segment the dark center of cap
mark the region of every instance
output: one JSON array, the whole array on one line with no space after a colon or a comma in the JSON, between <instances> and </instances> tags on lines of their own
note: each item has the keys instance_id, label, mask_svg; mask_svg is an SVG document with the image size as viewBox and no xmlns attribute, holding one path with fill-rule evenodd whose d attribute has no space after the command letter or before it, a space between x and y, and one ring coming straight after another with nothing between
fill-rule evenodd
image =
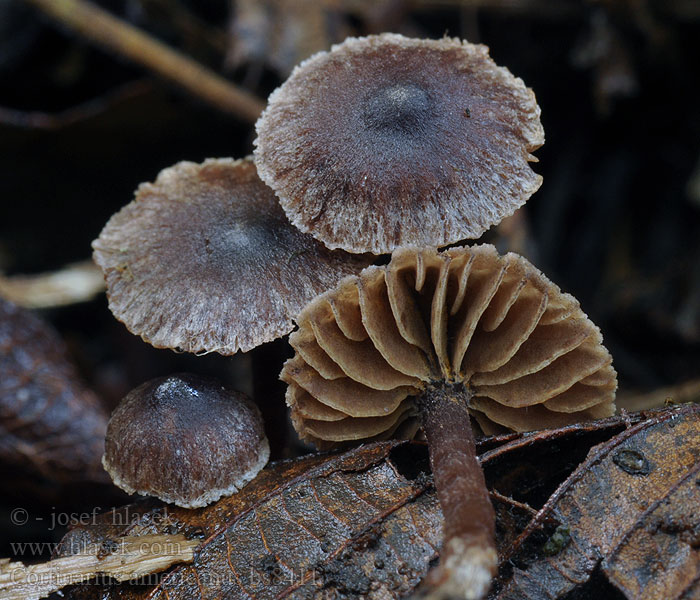
<instances>
[{"instance_id":1,"label":"dark center of cap","mask_svg":"<svg viewBox=\"0 0 700 600\"><path fill-rule=\"evenodd\" d=\"M405 134L414 133L422 128L431 115L431 101L427 92L415 84L410 83L406 84L397 84L381 88L368 97L363 114L364 122L367 128Z\"/></svg>"},{"instance_id":2,"label":"dark center of cap","mask_svg":"<svg viewBox=\"0 0 700 600\"><path fill-rule=\"evenodd\" d=\"M290 226L277 215L263 216L251 216L245 215L236 220L230 219L224 219L212 227L204 238L205 251L209 260L213 260L217 265L225 265L230 262L259 266L261 258L274 249L279 249L293 244L294 240L290 239Z\"/></svg>"}]
</instances>

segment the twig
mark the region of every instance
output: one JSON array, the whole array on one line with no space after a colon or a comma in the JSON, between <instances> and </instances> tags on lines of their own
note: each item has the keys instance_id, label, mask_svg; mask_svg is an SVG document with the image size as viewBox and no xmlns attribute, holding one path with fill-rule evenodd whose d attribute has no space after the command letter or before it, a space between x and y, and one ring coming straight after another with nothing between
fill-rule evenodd
<instances>
[{"instance_id":1,"label":"twig","mask_svg":"<svg viewBox=\"0 0 700 600\"><path fill-rule=\"evenodd\" d=\"M90 300L95 296L103 291L105 287L103 276L99 268L90 261L85 261L68 265L57 271L32 275L15 275L7 278L0 273L0 295L10 301L26 308L47 308L57 306L62 306Z\"/></svg>"},{"instance_id":2,"label":"twig","mask_svg":"<svg viewBox=\"0 0 700 600\"><path fill-rule=\"evenodd\" d=\"M152 84L143 78L126 84L99 97L87 101L78 105L56 113L50 113L39 111L24 111L0 106L0 122L17 127L43 129L56 129L63 128L97 115L105 111L112 105L126 101L144 94L152 88Z\"/></svg>"},{"instance_id":3,"label":"twig","mask_svg":"<svg viewBox=\"0 0 700 600\"><path fill-rule=\"evenodd\" d=\"M38 600L66 586L84 582L97 576L108 576L120 581L127 581L162 571L177 563L192 562L194 555L194 550L201 540L189 540L181 535L146 535L124 537L101 544L92 544L80 549L78 553L39 564L26 566L20 562L12 562L8 559L0 559L0 597L6 600Z\"/></svg>"},{"instance_id":4,"label":"twig","mask_svg":"<svg viewBox=\"0 0 700 600\"><path fill-rule=\"evenodd\" d=\"M518 509L524 512L529 514L532 519L537 515L538 511L531 507L526 503L520 502L512 498L501 493L494 489L490 489L489 493L492 499L496 499L502 503Z\"/></svg>"},{"instance_id":5,"label":"twig","mask_svg":"<svg viewBox=\"0 0 700 600\"><path fill-rule=\"evenodd\" d=\"M85 0L24 0L78 33L87 39L132 61L139 64L173 82L222 111L238 116L253 123L264 107L263 101L186 56L172 49L138 29Z\"/></svg>"}]
</instances>

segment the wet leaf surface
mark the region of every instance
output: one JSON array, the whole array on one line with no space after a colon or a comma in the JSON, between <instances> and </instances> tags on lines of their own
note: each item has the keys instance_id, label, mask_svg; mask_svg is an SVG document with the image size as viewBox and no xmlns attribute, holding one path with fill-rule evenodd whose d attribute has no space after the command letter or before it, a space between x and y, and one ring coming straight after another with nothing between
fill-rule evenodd
<instances>
[{"instance_id":1,"label":"wet leaf surface","mask_svg":"<svg viewBox=\"0 0 700 600\"><path fill-rule=\"evenodd\" d=\"M190 598L198 596L236 598L308 597L323 590L347 594L367 593L378 586L391 590L390 596L410 591L427 571L430 561L436 558L441 533L440 516L436 498L429 492L430 479L419 469L412 480L404 476L390 457L398 441L358 448L336 456L316 456L277 464L267 469L238 495L224 499L205 509L190 511L147 501L104 515L102 524L88 529L75 529L64 541L69 548L70 537L110 538L124 533L174 531L201 538L202 544L192 566L175 569L154 588L133 585L111 590L124 598ZM73 598L97 598L106 592L94 586L83 586L73 591ZM427 455L421 446L417 450L427 469Z\"/></svg>"},{"instance_id":2,"label":"wet leaf surface","mask_svg":"<svg viewBox=\"0 0 700 600\"><path fill-rule=\"evenodd\" d=\"M629 598L691 598L700 593L699 513L700 509L700 409L696 404L657 412L653 417L632 426L613 438L592 448L586 459L554 493L543 508L505 555L497 599L561 598L587 583L596 569Z\"/></svg>"},{"instance_id":3,"label":"wet leaf surface","mask_svg":"<svg viewBox=\"0 0 700 600\"><path fill-rule=\"evenodd\" d=\"M82 543L109 540L123 535L179 533L202 540L192 565L176 567L155 584L84 585L71 589L69 599L118 598L283 598L342 597L397 598L412 593L439 556L443 520L429 473L427 450L422 443L391 442L363 446L342 454L313 456L273 464L239 494L200 510L185 510L147 499L103 515L95 526L74 529L63 541L66 552ZM677 484L700 441L687 440L699 426L696 407L683 407L529 434L494 437L481 441L481 457L497 510L499 552L518 566L512 573L504 568L500 589L504 598L550 597L526 595L515 583L525 579L525 569L544 569L537 577L555 597L586 583L602 556L612 556L604 571L615 582L624 556L611 553L640 522L640 515L662 494ZM639 456L619 453L629 450L637 451L653 467L647 475L632 474L618 466L613 457L621 455L633 471L639 470ZM675 520L659 534L670 536L686 521ZM642 545L645 528L629 539ZM662 458L674 456L676 466L664 466ZM685 538L692 539L694 529L681 528ZM591 500L582 504L576 494L583 494ZM679 487L679 494L698 492Z\"/></svg>"}]
</instances>

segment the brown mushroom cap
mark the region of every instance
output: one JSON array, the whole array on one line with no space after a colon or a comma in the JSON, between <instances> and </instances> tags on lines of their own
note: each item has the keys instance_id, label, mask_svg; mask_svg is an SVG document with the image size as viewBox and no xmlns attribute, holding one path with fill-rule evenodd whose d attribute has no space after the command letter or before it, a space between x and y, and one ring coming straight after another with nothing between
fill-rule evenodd
<instances>
[{"instance_id":1,"label":"brown mushroom cap","mask_svg":"<svg viewBox=\"0 0 700 600\"><path fill-rule=\"evenodd\" d=\"M489 56L487 47L452 39L428 40L410 39L393 33L350 39L326 52L318 53L298 66L287 81L270 96L268 106L258 122L255 158L261 178L276 191L291 222L324 242L327 246L357 252L387 253L402 245L441 246L476 237L521 206L540 187L541 177L532 171L527 161L535 160L530 153L545 143L539 109L532 91L505 68L497 66Z\"/></svg>"},{"instance_id":2,"label":"brown mushroom cap","mask_svg":"<svg viewBox=\"0 0 700 600\"><path fill-rule=\"evenodd\" d=\"M117 486L129 493L153 496L186 508L200 507L239 490L257 475L269 459L269 447L259 410L244 394L225 390L215 381L188 374L179 374L149 381L131 391L116 408L108 424L103 465Z\"/></svg>"},{"instance_id":3,"label":"brown mushroom cap","mask_svg":"<svg viewBox=\"0 0 700 600\"><path fill-rule=\"evenodd\" d=\"M240 349L244 351L289 333L293 326L292 319L311 298L332 286L345 275L358 272L369 261L340 251L332 252L310 236L300 232L288 222L272 191L259 180L252 160L212 159L200 164L182 162L161 172L155 183L142 184L138 189L135 200L113 216L93 244L95 262L105 271L110 309L131 331L156 347L172 348L194 353L213 352L232 354Z\"/></svg>"},{"instance_id":4,"label":"brown mushroom cap","mask_svg":"<svg viewBox=\"0 0 700 600\"><path fill-rule=\"evenodd\" d=\"M408 248L396 250L387 266L366 268L359 276L346 277L337 287L313 300L298 316L299 329L289 339L297 354L286 363L280 377L289 384L287 397L296 429L302 437L325 449L348 441L389 437L400 427L415 431L416 397L431 387L462 385L469 393L469 409L487 434L504 427L517 432L552 427L612 415L617 384L610 354L603 345L599 329L586 317L573 297L563 292L525 259L512 253L500 257L493 246L483 245L443 251Z\"/></svg>"}]
</instances>

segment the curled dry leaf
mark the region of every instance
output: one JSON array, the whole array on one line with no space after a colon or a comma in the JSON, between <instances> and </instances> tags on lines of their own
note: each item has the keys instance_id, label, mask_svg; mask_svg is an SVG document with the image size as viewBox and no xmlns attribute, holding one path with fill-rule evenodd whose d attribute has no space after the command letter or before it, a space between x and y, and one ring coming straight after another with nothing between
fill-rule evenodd
<instances>
[{"instance_id":1,"label":"curled dry leaf","mask_svg":"<svg viewBox=\"0 0 700 600\"><path fill-rule=\"evenodd\" d=\"M342 37L348 28L335 0L236 0L233 5L227 62L236 69L246 63L252 63L259 68L263 65L269 65L284 77L288 76L294 65L316 52L323 50Z\"/></svg>"},{"instance_id":2,"label":"curled dry leaf","mask_svg":"<svg viewBox=\"0 0 700 600\"><path fill-rule=\"evenodd\" d=\"M599 569L609 582L629 598L654 600L660 598L697 598L700 593L700 532L698 528L698 508L700 504L700 406L689 405L659 412L656 416L631 427L611 440L593 448L587 458L557 490L507 554L499 592L496 596L499 600L521 600L539 598L562 598L588 581L595 569ZM536 538L545 521L559 524L551 538L543 546Z\"/></svg>"},{"instance_id":3,"label":"curled dry leaf","mask_svg":"<svg viewBox=\"0 0 700 600\"><path fill-rule=\"evenodd\" d=\"M64 554L77 544L129 535L177 533L203 541L192 565L177 567L155 585L119 586L86 585L73 588L65 597L75 600L189 599L194 597L257 598L261 599L360 596L382 599L403 597L417 587L441 549L443 519L429 472L427 448L421 444L392 441L363 446L338 455L317 455L270 465L241 492L204 509L186 510L148 500L103 514L95 525L73 529L63 541ZM490 486L500 492L493 496L497 518L499 551L502 556L536 513L527 503L538 509L592 446L623 431L627 423L621 417L531 434L512 434L481 440L482 461ZM632 415L628 422L643 419L645 415ZM520 494L520 501L506 497Z\"/></svg>"},{"instance_id":4,"label":"curled dry leaf","mask_svg":"<svg viewBox=\"0 0 700 600\"><path fill-rule=\"evenodd\" d=\"M109 482L100 464L108 416L96 397L81 381L75 369L68 361L66 347L49 325L30 312L0 298L0 420L0 460L7 465L60 482L91 481Z\"/></svg>"}]
</instances>

